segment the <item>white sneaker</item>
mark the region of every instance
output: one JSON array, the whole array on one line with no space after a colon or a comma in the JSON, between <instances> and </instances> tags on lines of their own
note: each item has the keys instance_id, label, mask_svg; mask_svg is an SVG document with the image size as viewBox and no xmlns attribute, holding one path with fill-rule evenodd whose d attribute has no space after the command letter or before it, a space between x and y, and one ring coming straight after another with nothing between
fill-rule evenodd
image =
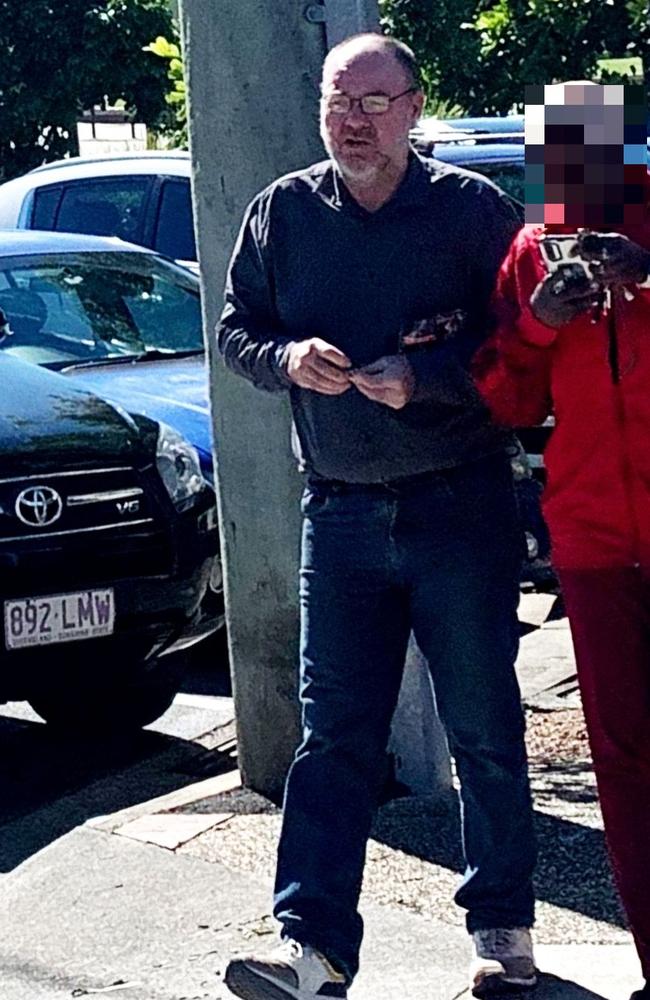
<instances>
[{"instance_id":1,"label":"white sneaker","mask_svg":"<svg viewBox=\"0 0 650 1000\"><path fill-rule=\"evenodd\" d=\"M225 974L225 984L235 996L248 1000L326 1000L330 998L347 1000L347 988L345 977L334 969L323 955L308 945L303 945L291 939L287 939L266 958L244 957L230 961Z\"/></svg>"},{"instance_id":2,"label":"white sneaker","mask_svg":"<svg viewBox=\"0 0 650 1000\"><path fill-rule=\"evenodd\" d=\"M474 952L470 967L470 988L474 997L490 997L515 992L524 988L535 987L537 980L531 937L529 928L497 928L477 931L472 935Z\"/></svg>"}]
</instances>

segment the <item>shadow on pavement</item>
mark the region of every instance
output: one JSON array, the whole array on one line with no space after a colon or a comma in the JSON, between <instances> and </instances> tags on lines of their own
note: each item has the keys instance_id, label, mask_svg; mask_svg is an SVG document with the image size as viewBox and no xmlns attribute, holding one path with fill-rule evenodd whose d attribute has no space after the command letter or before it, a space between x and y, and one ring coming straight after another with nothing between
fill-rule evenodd
<instances>
[{"instance_id":1,"label":"shadow on pavement","mask_svg":"<svg viewBox=\"0 0 650 1000\"><path fill-rule=\"evenodd\" d=\"M607 1000L600 993L596 993L573 982L549 974L541 973L538 979L538 984L533 993L521 994L522 1000L533 997L537 1000ZM510 1000L519 1000L516 995Z\"/></svg>"},{"instance_id":2,"label":"shadow on pavement","mask_svg":"<svg viewBox=\"0 0 650 1000\"><path fill-rule=\"evenodd\" d=\"M140 731L111 742L96 742L66 739L56 735L44 724L2 717L0 721L0 872L8 872L32 855L91 817L102 816L184 787L196 781L231 770L237 765L229 751L220 752L217 738L211 750L191 742L149 731Z\"/></svg>"},{"instance_id":3,"label":"shadow on pavement","mask_svg":"<svg viewBox=\"0 0 650 1000\"><path fill-rule=\"evenodd\" d=\"M537 811L535 817L539 846L539 857L535 882L536 898L554 905L621 928L626 926L612 880L602 831L575 822ZM431 801L405 798L395 800L380 810L372 834L373 838L389 847L461 874L464 868L461 850L460 820L455 796L443 807Z\"/></svg>"},{"instance_id":4,"label":"shadow on pavement","mask_svg":"<svg viewBox=\"0 0 650 1000\"><path fill-rule=\"evenodd\" d=\"M180 689L183 693L213 696L232 696L232 690L228 655L226 630L225 628L189 649L187 668Z\"/></svg>"},{"instance_id":5,"label":"shadow on pavement","mask_svg":"<svg viewBox=\"0 0 650 1000\"><path fill-rule=\"evenodd\" d=\"M569 762L541 764L531 763L531 779L534 784L536 803L550 803L583 804L595 804L599 801L591 763L587 760L577 760Z\"/></svg>"}]
</instances>

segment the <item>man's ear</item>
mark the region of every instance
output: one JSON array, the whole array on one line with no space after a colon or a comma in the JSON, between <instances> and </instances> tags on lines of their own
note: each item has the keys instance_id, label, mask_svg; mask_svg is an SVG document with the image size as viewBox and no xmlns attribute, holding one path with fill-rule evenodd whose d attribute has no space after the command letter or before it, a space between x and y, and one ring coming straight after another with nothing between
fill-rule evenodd
<instances>
[{"instance_id":1,"label":"man's ear","mask_svg":"<svg viewBox=\"0 0 650 1000\"><path fill-rule=\"evenodd\" d=\"M420 90L419 90L413 94L413 125L417 124L422 115L425 99L424 93Z\"/></svg>"}]
</instances>

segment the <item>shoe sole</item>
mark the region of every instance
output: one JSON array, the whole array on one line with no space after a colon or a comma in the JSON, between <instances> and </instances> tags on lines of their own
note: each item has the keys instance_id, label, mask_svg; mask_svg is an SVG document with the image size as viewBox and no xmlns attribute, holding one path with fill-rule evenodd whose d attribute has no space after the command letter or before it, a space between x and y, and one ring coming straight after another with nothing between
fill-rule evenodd
<instances>
[{"instance_id":1,"label":"shoe sole","mask_svg":"<svg viewBox=\"0 0 650 1000\"><path fill-rule=\"evenodd\" d=\"M472 996L481 1000L489 1000L489 998L504 996L511 997L524 993L535 988L537 984L537 977L534 977L529 980L522 980L517 983L504 979L502 975L491 975L486 977L479 983L473 986L471 990Z\"/></svg>"},{"instance_id":2,"label":"shoe sole","mask_svg":"<svg viewBox=\"0 0 650 1000\"><path fill-rule=\"evenodd\" d=\"M320 998L313 994L295 990L288 986L281 986L260 975L242 963L233 963L227 968L224 980L225 984L232 993L243 1000L327 1000L327 998ZM346 1000L345 996L339 1000Z\"/></svg>"},{"instance_id":3,"label":"shoe sole","mask_svg":"<svg viewBox=\"0 0 650 1000\"><path fill-rule=\"evenodd\" d=\"M282 1000L295 1000L296 994L288 992L254 973L243 965L233 965L227 969L224 979L225 984L232 993L243 1000Z\"/></svg>"}]
</instances>

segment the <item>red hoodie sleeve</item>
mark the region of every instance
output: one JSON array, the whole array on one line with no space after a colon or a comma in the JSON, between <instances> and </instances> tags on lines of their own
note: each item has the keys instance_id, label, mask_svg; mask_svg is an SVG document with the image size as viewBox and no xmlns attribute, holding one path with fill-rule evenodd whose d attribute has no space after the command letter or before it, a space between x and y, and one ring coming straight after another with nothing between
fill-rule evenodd
<instances>
[{"instance_id":1,"label":"red hoodie sleeve","mask_svg":"<svg viewBox=\"0 0 650 1000\"><path fill-rule=\"evenodd\" d=\"M538 228L525 227L515 238L500 269L492 302L494 331L475 354L472 364L472 374L478 389L497 423L509 426L524 426L542 423L551 412L550 379L551 347L557 335L557 331L539 322L532 314L529 305L531 295L544 273L537 245Z\"/></svg>"}]
</instances>

